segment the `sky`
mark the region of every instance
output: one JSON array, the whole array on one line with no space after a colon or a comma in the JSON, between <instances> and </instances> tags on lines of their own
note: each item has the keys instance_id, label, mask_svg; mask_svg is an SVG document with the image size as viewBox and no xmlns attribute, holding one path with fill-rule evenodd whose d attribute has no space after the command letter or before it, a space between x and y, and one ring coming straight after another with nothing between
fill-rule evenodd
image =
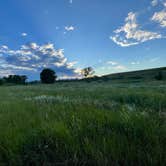
<instances>
[{"instance_id":1,"label":"sky","mask_svg":"<svg viewBox=\"0 0 166 166\"><path fill-rule=\"evenodd\" d=\"M60 79L81 77L80 73L81 69L90 66L94 68L96 75L102 75L121 72L153 68L166 66L166 0L90 0L6 0L0 0L0 7L0 77L14 74L27 75L30 81L39 79L39 74L43 68L51 68L55 70Z\"/></svg>"}]
</instances>

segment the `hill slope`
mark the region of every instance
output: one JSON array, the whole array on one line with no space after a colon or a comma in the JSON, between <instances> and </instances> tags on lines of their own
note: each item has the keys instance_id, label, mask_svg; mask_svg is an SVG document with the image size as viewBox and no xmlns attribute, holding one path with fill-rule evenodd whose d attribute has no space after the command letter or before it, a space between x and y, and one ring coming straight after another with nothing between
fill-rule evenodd
<instances>
[{"instance_id":1,"label":"hill slope","mask_svg":"<svg viewBox=\"0 0 166 166\"><path fill-rule=\"evenodd\" d=\"M104 80L116 80L114 81L120 80L118 81L122 80L122 81L126 80L130 81L128 80L138 81L159 80L166 80L166 67L160 67L162 68L157 68L144 70L134 71L130 72L118 73L106 75L101 77Z\"/></svg>"}]
</instances>

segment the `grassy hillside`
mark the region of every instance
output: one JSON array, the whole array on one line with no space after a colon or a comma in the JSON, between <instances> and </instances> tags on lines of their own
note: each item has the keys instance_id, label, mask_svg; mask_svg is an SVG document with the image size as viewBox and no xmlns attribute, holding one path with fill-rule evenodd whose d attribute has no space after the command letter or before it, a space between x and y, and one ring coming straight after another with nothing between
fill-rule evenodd
<instances>
[{"instance_id":1,"label":"grassy hillside","mask_svg":"<svg viewBox=\"0 0 166 166\"><path fill-rule=\"evenodd\" d=\"M137 82L153 80L160 80L159 76L163 77L160 79L165 80L166 80L166 67L161 67L163 68L158 68L143 70L128 72L112 74L101 77L103 80L118 81L133 81Z\"/></svg>"},{"instance_id":2,"label":"grassy hillside","mask_svg":"<svg viewBox=\"0 0 166 166\"><path fill-rule=\"evenodd\" d=\"M130 166L131 165L149 165L154 166L158 165L162 166L166 165L165 151L166 147L166 111L166 85L164 81L155 81L145 84L140 83L120 84L111 84L107 82L95 82L87 83L83 82L57 83L53 85L44 85L0 87L0 165L24 166L25 165L41 166L66 165L87 165L91 166L95 165L99 166L122 165Z\"/></svg>"}]
</instances>

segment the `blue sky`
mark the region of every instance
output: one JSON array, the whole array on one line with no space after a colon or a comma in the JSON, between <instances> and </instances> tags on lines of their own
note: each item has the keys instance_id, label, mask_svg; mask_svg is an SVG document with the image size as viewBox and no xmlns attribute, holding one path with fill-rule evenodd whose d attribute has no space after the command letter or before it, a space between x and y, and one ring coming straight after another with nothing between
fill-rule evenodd
<instances>
[{"instance_id":1,"label":"blue sky","mask_svg":"<svg viewBox=\"0 0 166 166\"><path fill-rule=\"evenodd\" d=\"M88 66L92 66L98 75L135 70L158 67L166 66L166 0L97 0L11 0L1 0L0 5L0 76L12 74L26 74L31 79L39 79L39 74L42 69L46 67L50 67L54 69L60 78L79 77L80 69Z\"/></svg>"}]
</instances>

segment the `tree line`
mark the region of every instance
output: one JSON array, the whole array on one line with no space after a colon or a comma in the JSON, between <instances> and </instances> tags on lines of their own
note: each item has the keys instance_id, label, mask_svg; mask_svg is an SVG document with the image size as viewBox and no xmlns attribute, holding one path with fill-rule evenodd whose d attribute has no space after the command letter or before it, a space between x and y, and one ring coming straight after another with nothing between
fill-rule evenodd
<instances>
[{"instance_id":1,"label":"tree line","mask_svg":"<svg viewBox=\"0 0 166 166\"><path fill-rule=\"evenodd\" d=\"M11 75L4 77L0 79L0 84L8 83L9 84L25 84L27 79L27 76L25 75Z\"/></svg>"},{"instance_id":2,"label":"tree line","mask_svg":"<svg viewBox=\"0 0 166 166\"><path fill-rule=\"evenodd\" d=\"M8 75L10 76L6 76L0 79L0 85L5 84L22 84L22 85L27 83L27 81L28 77L25 75ZM50 84L55 82L57 78L56 72L53 70L49 68L45 68L47 69L43 69L40 74L40 81L41 83ZM94 72L93 68L89 67L88 67L86 68L85 68L81 70L81 74L82 74L84 78L89 78L93 76ZM32 81L35 83L40 82L38 81Z\"/></svg>"},{"instance_id":3,"label":"tree line","mask_svg":"<svg viewBox=\"0 0 166 166\"><path fill-rule=\"evenodd\" d=\"M46 68L42 70L40 74L40 81L34 81L28 82L28 77L25 75L12 75L6 76L2 78L0 78L0 85L7 84L17 84L21 85L30 84L35 84L39 83L50 84L54 83L57 79L57 77L56 73L53 69L47 68ZM95 72L94 71L92 67L87 67L83 69L82 68L81 73L83 77L81 80L84 80L88 82L100 80L107 81L110 79L106 77L99 78L101 77L99 77L94 75ZM164 78L162 71L160 71L155 75L154 79L157 80L163 80ZM68 81L72 81L70 80L58 80L63 82ZM75 80L79 81L78 79Z\"/></svg>"}]
</instances>

